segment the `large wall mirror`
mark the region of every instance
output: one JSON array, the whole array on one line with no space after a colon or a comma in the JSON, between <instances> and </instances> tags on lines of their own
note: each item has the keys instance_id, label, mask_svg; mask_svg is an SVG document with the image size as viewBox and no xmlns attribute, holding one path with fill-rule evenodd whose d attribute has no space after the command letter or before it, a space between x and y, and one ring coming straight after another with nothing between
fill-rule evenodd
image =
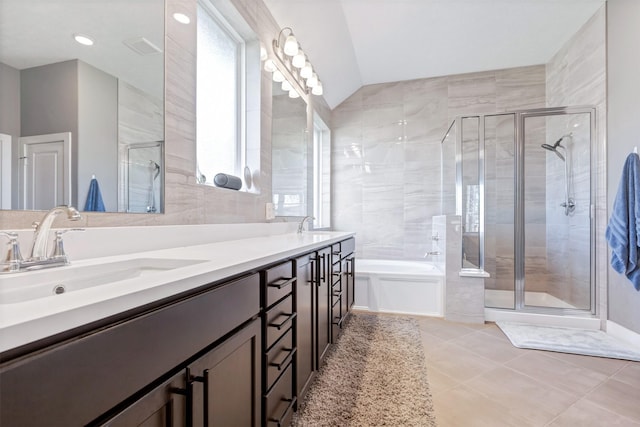
<instances>
[{"instance_id":1,"label":"large wall mirror","mask_svg":"<svg viewBox=\"0 0 640 427\"><path fill-rule=\"evenodd\" d=\"M285 82L273 82L272 103L272 193L276 216L305 216L309 214L308 203L309 187L310 183L309 176L310 171L309 134L307 119L307 104L300 96L294 97L289 96L296 95L295 89L291 89L291 85L285 79ZM286 86L283 91L282 83Z\"/></svg>"},{"instance_id":2,"label":"large wall mirror","mask_svg":"<svg viewBox=\"0 0 640 427\"><path fill-rule=\"evenodd\" d=\"M70 204L82 210L102 210L99 204L85 205L97 182L105 212L162 213L164 169L164 0L3 0L0 4L0 143L1 209L43 210L59 204Z\"/></svg>"}]
</instances>

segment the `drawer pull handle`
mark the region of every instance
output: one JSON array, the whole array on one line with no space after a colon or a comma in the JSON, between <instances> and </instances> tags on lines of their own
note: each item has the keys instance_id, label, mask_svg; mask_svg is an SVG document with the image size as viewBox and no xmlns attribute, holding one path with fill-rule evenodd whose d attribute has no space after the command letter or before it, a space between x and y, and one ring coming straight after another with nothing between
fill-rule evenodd
<instances>
[{"instance_id":1,"label":"drawer pull handle","mask_svg":"<svg viewBox=\"0 0 640 427\"><path fill-rule=\"evenodd\" d=\"M267 286L272 288L281 289L289 285L294 281L297 279L294 277L292 278L282 278L268 284Z\"/></svg>"},{"instance_id":2,"label":"drawer pull handle","mask_svg":"<svg viewBox=\"0 0 640 427\"><path fill-rule=\"evenodd\" d=\"M280 316L286 316L284 320L278 323L274 322L269 323L269 326L277 328L277 330L281 330L289 321L295 319L297 315L297 313L284 313Z\"/></svg>"},{"instance_id":3,"label":"drawer pull handle","mask_svg":"<svg viewBox=\"0 0 640 427\"><path fill-rule=\"evenodd\" d=\"M283 425L285 419L296 403L297 399L294 395L294 397L290 399L286 398L280 399L285 402L289 402L289 404L282 415L279 419L275 418L269 418L269 422L274 423L279 427L285 427L284 423Z\"/></svg>"},{"instance_id":4,"label":"drawer pull handle","mask_svg":"<svg viewBox=\"0 0 640 427\"><path fill-rule=\"evenodd\" d=\"M284 367L288 366L288 365L296 351L296 349L286 348L282 349L287 352L288 352L287 356L279 363L275 362L270 362L268 365L276 367L280 372Z\"/></svg>"}]
</instances>

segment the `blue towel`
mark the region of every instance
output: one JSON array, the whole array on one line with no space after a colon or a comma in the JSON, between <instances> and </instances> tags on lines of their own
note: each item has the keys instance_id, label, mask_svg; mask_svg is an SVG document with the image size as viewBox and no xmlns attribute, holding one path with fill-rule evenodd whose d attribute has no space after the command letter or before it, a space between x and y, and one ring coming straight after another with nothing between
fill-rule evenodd
<instances>
[{"instance_id":1,"label":"blue towel","mask_svg":"<svg viewBox=\"0 0 640 427\"><path fill-rule=\"evenodd\" d=\"M98 183L95 177L91 181L84 209L86 211L105 212L105 208Z\"/></svg>"},{"instance_id":2,"label":"blue towel","mask_svg":"<svg viewBox=\"0 0 640 427\"><path fill-rule=\"evenodd\" d=\"M640 290L640 250L638 246L640 242L640 158L638 154L632 153L626 159L618 191L614 202L613 209L606 231L606 238L612 250L611 263L612 268L620 274L624 274L633 284L636 290Z\"/></svg>"}]
</instances>

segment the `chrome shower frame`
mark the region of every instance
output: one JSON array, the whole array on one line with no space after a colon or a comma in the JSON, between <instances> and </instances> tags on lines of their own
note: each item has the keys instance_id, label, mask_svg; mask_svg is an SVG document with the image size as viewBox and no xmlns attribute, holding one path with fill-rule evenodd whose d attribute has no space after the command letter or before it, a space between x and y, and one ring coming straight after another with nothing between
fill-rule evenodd
<instances>
[{"instance_id":1,"label":"chrome shower frame","mask_svg":"<svg viewBox=\"0 0 640 427\"><path fill-rule=\"evenodd\" d=\"M578 106L576 107L557 107L511 111L501 113L465 115L457 116L449 130L455 125L456 131L455 159L456 163L456 215L463 215L463 183L462 146L463 137L462 120L469 118L478 118L478 179L480 199L479 229L480 267L473 271L484 274L485 206L485 118L514 115L514 191L515 195L514 206L514 306L515 311L543 314L590 316L597 314L598 298L596 290L596 230L595 205L597 185L597 135L596 108L592 106ZM590 199L589 203L590 233L590 265L589 269L590 303L589 309L579 309L533 306L525 306L525 211L525 181L524 170L525 156L524 133L525 119L533 117L556 116L572 114L589 114L590 132ZM495 308L499 310L514 310Z\"/></svg>"}]
</instances>

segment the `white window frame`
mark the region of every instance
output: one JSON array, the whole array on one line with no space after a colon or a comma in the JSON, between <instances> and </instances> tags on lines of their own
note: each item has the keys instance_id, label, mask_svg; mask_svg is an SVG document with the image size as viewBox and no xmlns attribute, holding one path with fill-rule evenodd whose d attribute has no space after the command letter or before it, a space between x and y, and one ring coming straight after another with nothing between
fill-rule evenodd
<instances>
[{"instance_id":1,"label":"white window frame","mask_svg":"<svg viewBox=\"0 0 640 427\"><path fill-rule=\"evenodd\" d=\"M313 224L313 229L330 229L331 225L330 210L325 214L324 210L325 194L329 199L328 203L330 203L330 188L325 188L325 183L323 177L325 170L329 168L328 172L330 177L330 154L328 159L329 165L325 160L323 153L325 145L330 143L330 129L318 115L314 113L313 120L313 180L312 213L315 218ZM327 185L330 187L330 180Z\"/></svg>"},{"instance_id":2,"label":"white window frame","mask_svg":"<svg viewBox=\"0 0 640 427\"><path fill-rule=\"evenodd\" d=\"M236 77L238 85L236 97L236 141L234 149L234 169L232 173L243 180L243 191L260 193L259 191L248 187L243 175L243 170L252 164L259 170L260 157L248 159L248 152L260 153L260 121L259 114L251 114L249 104L260 105L260 87L261 65L259 55L259 40L255 32L247 23L229 0L198 0L198 4L223 31L238 44L238 60L236 64ZM207 184L212 185L213 176L207 175Z\"/></svg>"}]
</instances>

